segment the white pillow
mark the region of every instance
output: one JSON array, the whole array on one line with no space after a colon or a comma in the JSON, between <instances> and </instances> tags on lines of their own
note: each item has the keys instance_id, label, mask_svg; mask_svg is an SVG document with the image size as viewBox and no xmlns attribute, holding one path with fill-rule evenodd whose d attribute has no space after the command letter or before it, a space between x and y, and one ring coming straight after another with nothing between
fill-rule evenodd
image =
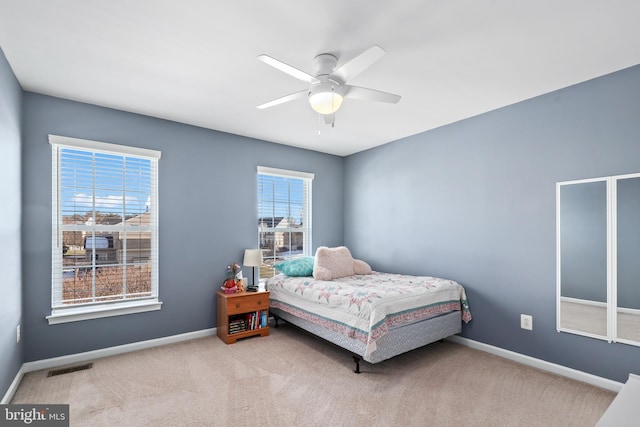
<instances>
[{"instance_id":1,"label":"white pillow","mask_svg":"<svg viewBox=\"0 0 640 427\"><path fill-rule=\"evenodd\" d=\"M343 246L332 248L321 246L316 251L314 260L313 277L317 280L324 280L328 281L344 277L351 276L358 274L371 274L372 272L370 267L366 262L358 260L354 260L348 248Z\"/></svg>"},{"instance_id":2,"label":"white pillow","mask_svg":"<svg viewBox=\"0 0 640 427\"><path fill-rule=\"evenodd\" d=\"M368 263L364 261L358 259L354 259L354 274L359 275L365 275L372 274L372 270Z\"/></svg>"}]
</instances>

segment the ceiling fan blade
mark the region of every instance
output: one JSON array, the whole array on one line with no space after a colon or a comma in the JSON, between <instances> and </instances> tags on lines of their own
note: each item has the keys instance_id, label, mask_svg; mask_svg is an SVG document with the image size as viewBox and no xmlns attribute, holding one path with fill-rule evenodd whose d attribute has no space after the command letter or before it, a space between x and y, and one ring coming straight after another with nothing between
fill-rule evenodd
<instances>
[{"instance_id":1,"label":"ceiling fan blade","mask_svg":"<svg viewBox=\"0 0 640 427\"><path fill-rule=\"evenodd\" d=\"M305 72L267 55L263 54L256 57L261 61L277 69L298 79L308 83L316 83L320 81L315 77Z\"/></svg>"},{"instance_id":2,"label":"ceiling fan blade","mask_svg":"<svg viewBox=\"0 0 640 427\"><path fill-rule=\"evenodd\" d=\"M397 103L401 98L401 96L393 94L372 89L348 85L343 86L344 93L343 97L347 98L364 100L391 103Z\"/></svg>"},{"instance_id":3,"label":"ceiling fan blade","mask_svg":"<svg viewBox=\"0 0 640 427\"><path fill-rule=\"evenodd\" d=\"M332 75L341 78L343 82L348 82L382 57L387 52L379 46L374 45L349 61L337 69L335 71Z\"/></svg>"},{"instance_id":4,"label":"ceiling fan blade","mask_svg":"<svg viewBox=\"0 0 640 427\"><path fill-rule=\"evenodd\" d=\"M258 109L263 109L271 107L301 98L304 98L308 96L308 89L304 89L304 90L287 95L257 106Z\"/></svg>"}]
</instances>

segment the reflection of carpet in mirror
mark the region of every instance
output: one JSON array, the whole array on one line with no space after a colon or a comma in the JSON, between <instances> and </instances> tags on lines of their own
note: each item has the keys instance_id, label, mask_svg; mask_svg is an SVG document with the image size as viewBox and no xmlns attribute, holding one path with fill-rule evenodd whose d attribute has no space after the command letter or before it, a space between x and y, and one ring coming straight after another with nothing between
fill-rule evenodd
<instances>
[{"instance_id":1,"label":"reflection of carpet in mirror","mask_svg":"<svg viewBox=\"0 0 640 427\"><path fill-rule=\"evenodd\" d=\"M592 305L588 305L572 302L562 301L561 306L561 328L567 329L599 335L606 337L607 333L606 307L601 307ZM636 314L619 312L617 320L617 337L621 339L640 342L640 315Z\"/></svg>"},{"instance_id":2,"label":"reflection of carpet in mirror","mask_svg":"<svg viewBox=\"0 0 640 427\"><path fill-rule=\"evenodd\" d=\"M640 315L636 314L626 313L622 313L618 312L617 319L617 335L619 339L631 340L632 341L640 342Z\"/></svg>"},{"instance_id":3,"label":"reflection of carpet in mirror","mask_svg":"<svg viewBox=\"0 0 640 427\"><path fill-rule=\"evenodd\" d=\"M607 337L607 328L606 307L602 307L577 303L573 302L561 301L561 328L567 329L599 335Z\"/></svg>"}]
</instances>

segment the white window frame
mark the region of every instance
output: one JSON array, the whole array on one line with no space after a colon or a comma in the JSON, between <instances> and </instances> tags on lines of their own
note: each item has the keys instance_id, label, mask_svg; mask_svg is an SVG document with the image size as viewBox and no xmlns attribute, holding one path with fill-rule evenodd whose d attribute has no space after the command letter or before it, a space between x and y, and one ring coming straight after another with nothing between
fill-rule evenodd
<instances>
[{"instance_id":1,"label":"white window frame","mask_svg":"<svg viewBox=\"0 0 640 427\"><path fill-rule=\"evenodd\" d=\"M46 317L49 324L56 324L136 313L159 310L162 304L158 299L158 161L162 155L160 151L67 137L55 135L49 135L49 142L52 147L52 285L51 314ZM63 259L62 254L62 233L66 226L62 222L61 184L59 167L61 150L66 148L98 153L111 154L119 156L139 158L149 160L151 164L151 184L149 205L150 221L149 226L140 227L138 231L150 233L151 245L150 251L151 273L151 296L106 302L93 302L85 304L62 304Z\"/></svg>"},{"instance_id":2,"label":"white window frame","mask_svg":"<svg viewBox=\"0 0 640 427\"><path fill-rule=\"evenodd\" d=\"M260 242L260 233L265 231L280 232L290 232L303 233L303 252L302 256L312 256L312 182L314 178L314 174L312 173L288 170L261 166L257 166L257 179L259 180L260 175L266 175L277 176L290 179L299 179L303 181L304 190L303 191L303 210L302 221L303 227L299 228L288 228L276 227L264 229L258 223L258 242ZM257 196L257 203L260 204L260 193Z\"/></svg>"}]
</instances>

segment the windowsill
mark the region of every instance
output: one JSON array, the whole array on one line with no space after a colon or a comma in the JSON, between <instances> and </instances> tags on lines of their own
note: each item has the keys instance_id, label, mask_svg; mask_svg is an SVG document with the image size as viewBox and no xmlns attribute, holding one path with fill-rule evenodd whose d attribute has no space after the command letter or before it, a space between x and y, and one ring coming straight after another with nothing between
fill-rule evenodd
<instances>
[{"instance_id":1,"label":"windowsill","mask_svg":"<svg viewBox=\"0 0 640 427\"><path fill-rule=\"evenodd\" d=\"M46 316L49 325L72 322L137 313L159 310L161 309L162 302L155 300L146 300L142 301L131 301L100 305L101 306L87 306L72 308L53 309L51 315Z\"/></svg>"}]
</instances>

